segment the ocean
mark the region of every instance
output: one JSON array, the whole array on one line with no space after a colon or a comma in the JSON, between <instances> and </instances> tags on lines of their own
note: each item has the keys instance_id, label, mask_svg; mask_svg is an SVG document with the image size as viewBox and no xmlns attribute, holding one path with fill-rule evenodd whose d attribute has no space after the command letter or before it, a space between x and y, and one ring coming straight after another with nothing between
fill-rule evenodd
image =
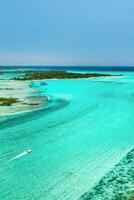
<instances>
[{"instance_id":1,"label":"ocean","mask_svg":"<svg viewBox=\"0 0 134 200\"><path fill-rule=\"evenodd\" d=\"M134 72L134 66L0 66L0 69L28 69L26 70L30 69L39 70L52 69L57 70L55 69L60 70L58 69L66 70L87 71L105 71L105 72L109 71L113 72L114 71L120 72L124 71L129 72Z\"/></svg>"},{"instance_id":2,"label":"ocean","mask_svg":"<svg viewBox=\"0 0 134 200\"><path fill-rule=\"evenodd\" d=\"M120 77L80 79L74 80L46 80L47 85L39 87L39 81L33 83L35 88L38 87L42 95L48 95L52 100L45 106L37 110L4 117L0 117L0 199L7 200L15 199L19 200L74 200L81 199L112 200L116 198L121 189L120 184L116 184L115 188L112 181L107 181L108 193L104 186L107 184L101 184L101 194L97 186L99 187L100 180L107 179L111 176L111 172L121 163L118 174L123 167L122 162L134 147L134 67L108 67L95 67L85 68L79 67L75 68L67 67L60 68L70 71L99 72L124 75ZM131 184L124 189L126 193L122 193L121 200L132 192L134 181L131 181ZM31 154L14 159L27 149L32 149ZM45 68L29 67L36 70ZM126 175L126 182L130 182ZM47 67L47 69L52 69L52 67ZM58 66L53 69L58 69Z\"/></svg>"}]
</instances>

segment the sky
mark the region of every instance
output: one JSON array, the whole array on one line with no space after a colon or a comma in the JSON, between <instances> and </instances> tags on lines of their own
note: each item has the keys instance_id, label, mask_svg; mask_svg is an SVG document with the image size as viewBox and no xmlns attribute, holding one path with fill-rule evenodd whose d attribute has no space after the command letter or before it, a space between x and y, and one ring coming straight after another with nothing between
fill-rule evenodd
<instances>
[{"instance_id":1,"label":"sky","mask_svg":"<svg viewBox=\"0 0 134 200\"><path fill-rule=\"evenodd\" d=\"M74 65L95 65L99 66L108 65L112 66L125 65L134 66L134 0L0 0L0 65Z\"/></svg>"}]
</instances>

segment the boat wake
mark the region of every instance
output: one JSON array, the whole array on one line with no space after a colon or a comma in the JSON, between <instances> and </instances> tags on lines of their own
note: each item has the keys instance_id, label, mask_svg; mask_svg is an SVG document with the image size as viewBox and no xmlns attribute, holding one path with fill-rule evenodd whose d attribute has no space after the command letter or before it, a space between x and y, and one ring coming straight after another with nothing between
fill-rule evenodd
<instances>
[{"instance_id":1,"label":"boat wake","mask_svg":"<svg viewBox=\"0 0 134 200\"><path fill-rule=\"evenodd\" d=\"M33 150L30 149L26 150L20 154L16 156L9 160L11 161L15 160L27 155L28 154L32 152L32 151Z\"/></svg>"}]
</instances>

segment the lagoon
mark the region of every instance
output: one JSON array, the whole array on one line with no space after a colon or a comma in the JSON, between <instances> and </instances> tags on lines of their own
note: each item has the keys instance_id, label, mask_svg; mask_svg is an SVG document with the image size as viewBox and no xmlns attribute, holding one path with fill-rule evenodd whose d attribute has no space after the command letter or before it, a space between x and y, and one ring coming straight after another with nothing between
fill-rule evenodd
<instances>
[{"instance_id":1,"label":"lagoon","mask_svg":"<svg viewBox=\"0 0 134 200\"><path fill-rule=\"evenodd\" d=\"M90 193L100 180L114 168L127 154L133 148L134 134L133 135L134 127L134 72L116 72L115 74L123 74L123 77L102 77L89 79L67 80L46 80L47 85L40 86L40 81L32 82L34 88L38 88L38 92L42 95L47 95L52 99L48 103L38 109L23 113L6 116L0 118L0 179L1 183L0 192L0 199L7 200L11 199L26 200L32 199L45 200L58 200L69 199L69 200L86 199L85 193ZM28 155L12 161L12 159L27 149L32 149L32 153ZM113 198L111 193L109 200Z\"/></svg>"}]
</instances>

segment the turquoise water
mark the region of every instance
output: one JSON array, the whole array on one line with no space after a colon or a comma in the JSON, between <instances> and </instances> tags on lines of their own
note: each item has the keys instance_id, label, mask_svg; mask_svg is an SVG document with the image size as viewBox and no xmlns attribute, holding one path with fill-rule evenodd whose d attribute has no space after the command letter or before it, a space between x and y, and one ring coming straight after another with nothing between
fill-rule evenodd
<instances>
[{"instance_id":1,"label":"turquoise water","mask_svg":"<svg viewBox=\"0 0 134 200\"><path fill-rule=\"evenodd\" d=\"M64 200L75 200L81 198L85 198L84 194L88 192L98 183L100 179L113 169L113 167L133 148L134 134L133 135L134 128L134 73L124 73L124 77L111 79L107 78L103 78L76 80L52 80L46 81L47 86L41 88L40 92L49 95L52 99L47 106L36 111L21 114L0 119L0 195L0 199L7 200L13 199L22 200ZM14 160L12 159L27 149L32 149L32 153ZM34 85L39 87L39 83L33 83Z\"/></svg>"}]
</instances>

